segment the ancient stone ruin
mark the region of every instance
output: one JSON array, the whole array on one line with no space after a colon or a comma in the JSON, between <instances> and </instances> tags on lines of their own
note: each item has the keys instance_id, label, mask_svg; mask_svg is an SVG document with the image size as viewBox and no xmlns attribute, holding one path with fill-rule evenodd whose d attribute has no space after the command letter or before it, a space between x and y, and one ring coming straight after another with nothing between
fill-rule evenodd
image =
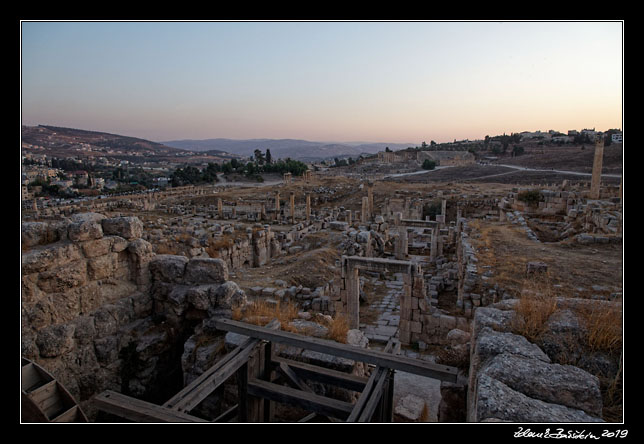
<instances>
[{"instance_id":1,"label":"ancient stone ruin","mask_svg":"<svg viewBox=\"0 0 644 444\"><path fill-rule=\"evenodd\" d=\"M313 421L564 422L598 422L611 420L606 403L621 372L621 353L589 342L593 326L585 321L597 311L621 313L621 286L600 281L588 287L558 277L557 254L605 250L617 258L622 246L622 192L608 186L561 184L540 187L510 186L486 192L452 184L420 188L370 181L321 181L309 170L301 179L285 173L280 184L247 192L219 186L195 187L25 211L22 224L21 341L23 364L23 404L48 420L179 422ZM552 304L534 335L526 327L526 300ZM443 156L446 163L469 164L468 157ZM385 164L398 161L392 153L384 153L377 159ZM548 290L527 284L549 277ZM560 292L543 302L553 288ZM514 260L504 259L511 247Z\"/></svg>"}]
</instances>

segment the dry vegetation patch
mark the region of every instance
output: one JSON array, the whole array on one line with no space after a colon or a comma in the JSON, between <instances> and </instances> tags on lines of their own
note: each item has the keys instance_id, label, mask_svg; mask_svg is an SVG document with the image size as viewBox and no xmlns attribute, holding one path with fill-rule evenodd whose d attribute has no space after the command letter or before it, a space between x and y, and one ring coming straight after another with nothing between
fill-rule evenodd
<instances>
[{"instance_id":1,"label":"dry vegetation patch","mask_svg":"<svg viewBox=\"0 0 644 444\"><path fill-rule=\"evenodd\" d=\"M292 323L299 318L299 310L296 304L290 302L280 301L276 303L261 299L257 299L242 307L238 307L233 310L232 319L242 321L261 326L265 326L276 318L281 324L281 330L289 332L307 335L313 333L313 328L309 331L306 327L296 326ZM317 314L311 319L315 322L327 328L328 332L326 338L337 342L346 343L347 333L349 329L348 319L342 314L337 314L333 317Z\"/></svg>"}]
</instances>

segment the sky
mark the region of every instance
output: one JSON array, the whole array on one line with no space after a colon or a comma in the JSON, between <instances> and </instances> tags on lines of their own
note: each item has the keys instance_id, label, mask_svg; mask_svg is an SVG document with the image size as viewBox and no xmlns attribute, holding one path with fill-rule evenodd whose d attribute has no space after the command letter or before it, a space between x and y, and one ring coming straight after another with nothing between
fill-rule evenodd
<instances>
[{"instance_id":1,"label":"sky","mask_svg":"<svg viewBox=\"0 0 644 444\"><path fill-rule=\"evenodd\" d=\"M107 132L158 141L217 138L284 138L342 142L357 141L401 143L445 142L526 131L595 128L600 131L623 127L623 22L527 21L453 21L301 22L282 21L184 22L75 22L23 21L21 25L21 116L23 125L43 124Z\"/></svg>"}]
</instances>

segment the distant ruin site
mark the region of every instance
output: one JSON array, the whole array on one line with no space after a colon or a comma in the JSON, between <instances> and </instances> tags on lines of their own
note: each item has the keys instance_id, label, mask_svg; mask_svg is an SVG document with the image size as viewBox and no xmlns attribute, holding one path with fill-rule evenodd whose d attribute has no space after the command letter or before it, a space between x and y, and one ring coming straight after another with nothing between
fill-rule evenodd
<instances>
[{"instance_id":1,"label":"distant ruin site","mask_svg":"<svg viewBox=\"0 0 644 444\"><path fill-rule=\"evenodd\" d=\"M441 168L416 174L423 159L401 159L385 151L370 163L285 176L269 182L181 187L22 211L21 339L22 353L22 421L157 422L546 422L622 422L623 209L621 172L602 175L603 144L591 174L577 175L543 168L527 171L509 166L477 164L465 154L423 153Z\"/></svg>"}]
</instances>

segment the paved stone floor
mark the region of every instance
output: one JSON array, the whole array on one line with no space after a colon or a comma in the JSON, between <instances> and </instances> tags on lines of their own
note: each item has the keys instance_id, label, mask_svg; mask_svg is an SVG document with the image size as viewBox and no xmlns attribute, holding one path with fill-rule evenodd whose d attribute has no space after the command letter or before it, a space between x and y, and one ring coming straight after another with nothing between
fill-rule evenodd
<instances>
[{"instance_id":1,"label":"paved stone floor","mask_svg":"<svg viewBox=\"0 0 644 444\"><path fill-rule=\"evenodd\" d=\"M370 281L374 287L386 286L386 291L377 291L386 294L381 298L376 298L367 306L361 306L361 312L368 313L372 315L364 318L376 319L368 323L361 323L360 328L365 334L369 340L369 347L373 349L382 349L389 340L393 337L394 343L398 342L398 331L400 316L400 296L403 290L402 275L396 275L397 281L380 281L374 278ZM436 423L438 407L440 400L440 381L411 374L397 370L394 387L394 402L397 418L406 421L416 422L420 420L420 412L410 412L402 407L407 398L411 397L418 400L420 407L424 404L427 408L427 417L423 420ZM401 354L407 357L435 362L435 357L429 353L421 352L409 347L402 347ZM372 316L375 312L378 316Z\"/></svg>"},{"instance_id":2,"label":"paved stone floor","mask_svg":"<svg viewBox=\"0 0 644 444\"><path fill-rule=\"evenodd\" d=\"M400 318L400 295L403 290L402 276L396 275L397 280L393 281L383 281L373 280L374 287L384 285L386 288L386 293L382 299L377 298L365 309L377 314L375 321L360 324L360 329L365 333L371 344L377 343L382 344L386 344L392 337L396 343L398 336L398 330Z\"/></svg>"}]
</instances>

